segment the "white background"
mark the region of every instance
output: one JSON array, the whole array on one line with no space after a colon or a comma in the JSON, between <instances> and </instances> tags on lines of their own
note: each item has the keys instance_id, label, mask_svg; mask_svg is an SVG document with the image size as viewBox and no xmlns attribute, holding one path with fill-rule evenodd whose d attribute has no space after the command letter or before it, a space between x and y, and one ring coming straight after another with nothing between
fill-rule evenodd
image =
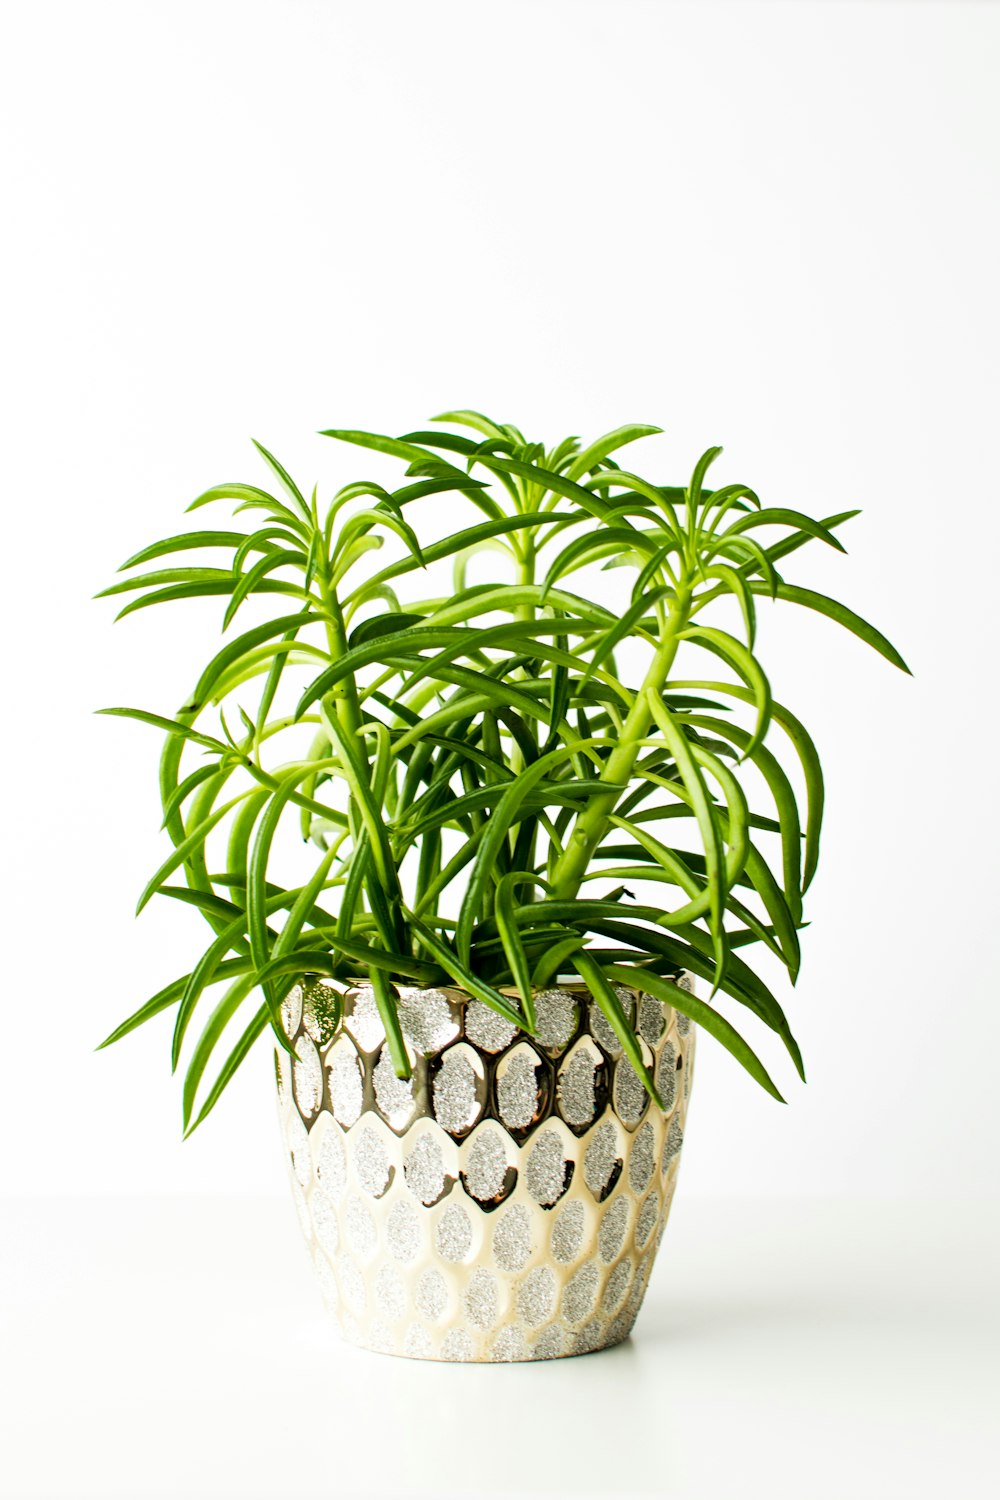
<instances>
[{"instance_id":1,"label":"white background","mask_svg":"<svg viewBox=\"0 0 1000 1500\"><path fill-rule=\"evenodd\" d=\"M180 1090L168 1073L168 1021L95 1055L95 1042L200 951L198 921L179 909L129 913L160 853L153 732L90 714L117 701L170 713L188 691L222 614L217 602L147 612L112 628L110 601L89 602L127 554L184 524L183 506L209 483L263 475L248 437L260 437L305 484L329 489L372 470L363 457L313 434L331 425L403 432L445 407L471 404L550 442L636 420L662 425L642 464L659 482L682 482L706 445L726 445L716 473L816 515L863 507L844 534L850 557L801 555L797 579L837 594L888 632L916 673L911 681L828 623L800 612L765 621L762 650L776 690L810 725L824 756L830 793L821 872L810 894L802 978L788 1005L811 1079L803 1089L771 1050L790 1107L771 1102L704 1038L680 1197L919 1200L929 1220L995 1197L998 1138L996 671L998 232L1000 9L989 4L604 3L7 5L3 11L3 586L4 1083L0 1093L0 1194L285 1194L264 1044L203 1132L180 1144Z\"/></svg>"}]
</instances>

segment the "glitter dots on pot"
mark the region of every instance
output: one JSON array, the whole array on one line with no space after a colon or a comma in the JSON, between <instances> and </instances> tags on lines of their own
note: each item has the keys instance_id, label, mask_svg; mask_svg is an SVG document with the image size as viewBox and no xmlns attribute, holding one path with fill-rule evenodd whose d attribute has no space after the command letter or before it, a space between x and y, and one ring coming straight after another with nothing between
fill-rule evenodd
<instances>
[{"instance_id":1,"label":"glitter dots on pot","mask_svg":"<svg viewBox=\"0 0 1000 1500\"><path fill-rule=\"evenodd\" d=\"M485 1076L483 1064L475 1050L462 1042L445 1051L431 1075L431 1092L434 1117L443 1130L453 1136L459 1137L468 1133L479 1118L485 1105Z\"/></svg>"},{"instance_id":2,"label":"glitter dots on pot","mask_svg":"<svg viewBox=\"0 0 1000 1500\"><path fill-rule=\"evenodd\" d=\"M513 1048L501 1058L497 1066L495 1086L498 1116L509 1131L517 1137L525 1134L540 1118L545 1104L544 1071L538 1054L530 1044L524 1042Z\"/></svg>"},{"instance_id":3,"label":"glitter dots on pot","mask_svg":"<svg viewBox=\"0 0 1000 1500\"><path fill-rule=\"evenodd\" d=\"M516 1170L509 1162L509 1138L505 1132L488 1122L483 1122L470 1137L464 1150L464 1167L460 1169L460 1176L466 1191L484 1207L496 1207L513 1189L517 1176Z\"/></svg>"},{"instance_id":4,"label":"glitter dots on pot","mask_svg":"<svg viewBox=\"0 0 1000 1500\"><path fill-rule=\"evenodd\" d=\"M556 1088L557 1107L562 1118L575 1133L580 1133L592 1124L599 1108L603 1104L605 1069L603 1056L593 1042L584 1037L572 1048L560 1066Z\"/></svg>"},{"instance_id":5,"label":"glitter dots on pot","mask_svg":"<svg viewBox=\"0 0 1000 1500\"><path fill-rule=\"evenodd\" d=\"M528 1154L525 1175L528 1192L535 1202L544 1207L549 1207L558 1202L568 1188L573 1173L573 1163L567 1159L562 1136L554 1129L545 1129L536 1136Z\"/></svg>"},{"instance_id":6,"label":"glitter dots on pot","mask_svg":"<svg viewBox=\"0 0 1000 1500\"><path fill-rule=\"evenodd\" d=\"M442 1361L511 1361L556 1358L609 1346L627 1336L637 1315L674 1189L686 1102L683 1088L696 1036L680 1041L673 1012L655 1009L634 991L630 1002L648 1065L675 1084L670 1116L648 1103L637 1074L611 1039L588 1030L593 997L581 987L556 987L539 997L540 1035L534 1039L452 988L432 992L426 1015L418 1016L418 992L412 991L406 1043L413 1071L411 1080L396 1079L369 986L357 984L345 991L344 1016L328 1046L322 1043L322 1018L304 1002L284 1065L279 1097L293 1196L327 1304L348 1340L381 1352ZM315 1098L313 1055L320 1075L320 1098Z\"/></svg>"}]
</instances>

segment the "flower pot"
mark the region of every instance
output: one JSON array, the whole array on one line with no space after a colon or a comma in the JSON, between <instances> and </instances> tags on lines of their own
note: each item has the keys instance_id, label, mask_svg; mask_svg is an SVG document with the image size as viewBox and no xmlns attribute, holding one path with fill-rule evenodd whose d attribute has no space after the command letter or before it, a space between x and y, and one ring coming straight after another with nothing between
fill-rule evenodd
<instances>
[{"instance_id":1,"label":"flower pot","mask_svg":"<svg viewBox=\"0 0 1000 1500\"><path fill-rule=\"evenodd\" d=\"M341 1017L333 983L314 979L295 986L282 1006L294 1057L277 1049L279 1107L300 1219L328 1304L347 1340L371 1350L445 1361L505 1361L550 1358L606 1348L628 1337L638 1313L674 1192L691 1079L696 1030L686 1018L647 995L619 987L667 1109L665 1116L651 1100L586 988L568 984L537 995L538 1035L531 1037L458 989L400 989L400 1016L414 1071L409 1083L395 1077L372 989L363 983L345 990Z\"/></svg>"}]
</instances>

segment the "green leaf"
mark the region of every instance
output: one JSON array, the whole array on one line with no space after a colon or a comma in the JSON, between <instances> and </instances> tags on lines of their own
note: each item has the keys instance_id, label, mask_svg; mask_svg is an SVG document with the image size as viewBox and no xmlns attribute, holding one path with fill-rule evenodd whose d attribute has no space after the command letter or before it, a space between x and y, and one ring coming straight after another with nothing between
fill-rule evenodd
<instances>
[{"instance_id":1,"label":"green leaf","mask_svg":"<svg viewBox=\"0 0 1000 1500\"><path fill-rule=\"evenodd\" d=\"M794 509L768 508L741 517L729 526L724 534L729 537L740 535L753 528L764 525L784 525L804 533L810 537L819 539L842 553L846 550L838 539L827 526Z\"/></svg>"},{"instance_id":2,"label":"green leaf","mask_svg":"<svg viewBox=\"0 0 1000 1500\"><path fill-rule=\"evenodd\" d=\"M158 604L184 599L226 595L232 593L237 580L231 574L222 579L177 585L155 590L132 600L118 612L115 618L119 620L141 609ZM303 589L294 584L265 578L256 585L256 593L278 593L302 598L306 596Z\"/></svg>"},{"instance_id":3,"label":"green leaf","mask_svg":"<svg viewBox=\"0 0 1000 1500\"><path fill-rule=\"evenodd\" d=\"M276 551L267 553L249 570L240 577L232 591L232 596L226 609L223 621L223 630L227 629L240 605L251 593L262 592L262 582L271 571L283 567L305 565L306 559L302 553L289 551ZM296 588L295 592L302 592Z\"/></svg>"},{"instance_id":4,"label":"green leaf","mask_svg":"<svg viewBox=\"0 0 1000 1500\"><path fill-rule=\"evenodd\" d=\"M697 641L729 664L753 691L757 710L757 722L746 752L747 756L762 742L770 720L772 703L770 685L758 662L750 650L729 633L710 626L694 625L680 633L680 638Z\"/></svg>"},{"instance_id":5,"label":"green leaf","mask_svg":"<svg viewBox=\"0 0 1000 1500\"><path fill-rule=\"evenodd\" d=\"M729 1022L709 1006L670 980L643 969L635 969L620 965L608 965L603 972L609 979L644 990L689 1018L718 1040L764 1090L779 1102L785 1102L760 1060Z\"/></svg>"},{"instance_id":6,"label":"green leaf","mask_svg":"<svg viewBox=\"0 0 1000 1500\"><path fill-rule=\"evenodd\" d=\"M716 955L715 989L719 987L725 972L726 960L723 923L726 886L723 844L717 813L692 748L671 712L652 690L647 694L652 715L671 751L696 817L706 863L706 878L709 895L710 923Z\"/></svg>"},{"instance_id":7,"label":"green leaf","mask_svg":"<svg viewBox=\"0 0 1000 1500\"><path fill-rule=\"evenodd\" d=\"M912 675L908 666L896 649L883 634L853 611L830 597L801 587L780 583L777 589L777 598L809 608L839 623L905 673ZM750 586L756 594L764 591L762 586L752 581Z\"/></svg>"},{"instance_id":8,"label":"green leaf","mask_svg":"<svg viewBox=\"0 0 1000 1500\"><path fill-rule=\"evenodd\" d=\"M412 1075L412 1069L397 1010L398 995L390 984L384 971L376 967L372 969L370 977L378 1011L385 1032L391 1060L397 1077L408 1081Z\"/></svg>"},{"instance_id":9,"label":"green leaf","mask_svg":"<svg viewBox=\"0 0 1000 1500\"><path fill-rule=\"evenodd\" d=\"M152 585L213 584L226 585L218 590L223 593L234 584L232 569L195 567L161 569L124 580L98 592L94 597L102 598L140 589Z\"/></svg>"},{"instance_id":10,"label":"green leaf","mask_svg":"<svg viewBox=\"0 0 1000 1500\"><path fill-rule=\"evenodd\" d=\"M189 976L184 976L168 984L110 1033L98 1046L96 1050L101 1050L111 1045L172 1005L178 1003L184 991ZM229 974L250 970L251 964L238 960L231 960L219 966L219 977L221 978L224 970Z\"/></svg>"},{"instance_id":11,"label":"green leaf","mask_svg":"<svg viewBox=\"0 0 1000 1500\"><path fill-rule=\"evenodd\" d=\"M301 510L307 523L311 522L311 516L308 504L292 478L276 458L260 443L255 439L251 439L254 445L263 457L288 493Z\"/></svg>"},{"instance_id":12,"label":"green leaf","mask_svg":"<svg viewBox=\"0 0 1000 1500\"><path fill-rule=\"evenodd\" d=\"M579 454L567 471L567 478L574 481L580 479L604 460L609 454L642 437L662 434L663 428L642 424L629 424L610 432L590 445Z\"/></svg>"},{"instance_id":13,"label":"green leaf","mask_svg":"<svg viewBox=\"0 0 1000 1500\"><path fill-rule=\"evenodd\" d=\"M182 865L195 850L201 849L209 833L231 810L246 799L252 793L244 792L223 805L197 825L173 851L158 869L143 890L136 907L136 915L140 912L170 874Z\"/></svg>"},{"instance_id":14,"label":"green leaf","mask_svg":"<svg viewBox=\"0 0 1000 1500\"><path fill-rule=\"evenodd\" d=\"M240 1065L261 1033L266 1029L270 1018L268 1007L264 1005L259 1009L230 1054L205 1100L199 1113L192 1124L185 1131L185 1138L191 1134L205 1119L215 1106Z\"/></svg>"},{"instance_id":15,"label":"green leaf","mask_svg":"<svg viewBox=\"0 0 1000 1500\"><path fill-rule=\"evenodd\" d=\"M620 999L609 981L608 974L587 950L581 949L572 954L573 965L588 988L615 1034L632 1066L649 1095L662 1111L665 1107L642 1056L641 1044L627 1017Z\"/></svg>"},{"instance_id":16,"label":"green leaf","mask_svg":"<svg viewBox=\"0 0 1000 1500\"><path fill-rule=\"evenodd\" d=\"M290 508L273 496L258 487L241 483L230 483L212 487L197 497L187 507L189 512L206 504L224 500L236 500L240 502L236 510L262 509L275 516L283 518L297 534L303 535L306 529L303 522Z\"/></svg>"},{"instance_id":17,"label":"green leaf","mask_svg":"<svg viewBox=\"0 0 1000 1500\"><path fill-rule=\"evenodd\" d=\"M526 1020L497 990L477 977L461 960L453 948L437 936L433 930L410 911L403 910L419 941L451 979L514 1025L521 1028Z\"/></svg>"},{"instance_id":18,"label":"green leaf","mask_svg":"<svg viewBox=\"0 0 1000 1500\"><path fill-rule=\"evenodd\" d=\"M215 547L240 546L246 539L244 532L203 530L175 535L156 542L134 554L118 567L120 572L166 555L181 551Z\"/></svg>"},{"instance_id":19,"label":"green leaf","mask_svg":"<svg viewBox=\"0 0 1000 1500\"><path fill-rule=\"evenodd\" d=\"M403 631L412 626L425 624L425 616L413 613L391 611L384 614L372 617L361 622L352 632L348 641L349 647L354 648Z\"/></svg>"},{"instance_id":20,"label":"green leaf","mask_svg":"<svg viewBox=\"0 0 1000 1500\"><path fill-rule=\"evenodd\" d=\"M435 422L454 422L479 432L488 438L502 438L506 435L499 426L480 413L470 410L463 410L443 413L430 419Z\"/></svg>"},{"instance_id":21,"label":"green leaf","mask_svg":"<svg viewBox=\"0 0 1000 1500\"><path fill-rule=\"evenodd\" d=\"M130 718L153 726L168 734L190 740L222 755L229 756L233 754L231 746L211 736L207 736L176 720L142 710L124 707L110 707L96 710L97 714Z\"/></svg>"}]
</instances>

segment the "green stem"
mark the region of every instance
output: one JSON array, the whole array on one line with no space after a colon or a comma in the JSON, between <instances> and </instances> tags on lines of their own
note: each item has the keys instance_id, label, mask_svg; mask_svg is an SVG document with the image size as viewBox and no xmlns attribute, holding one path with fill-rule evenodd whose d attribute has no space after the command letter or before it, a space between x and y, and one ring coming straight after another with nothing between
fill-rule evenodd
<instances>
[{"instance_id":1,"label":"green stem","mask_svg":"<svg viewBox=\"0 0 1000 1500\"><path fill-rule=\"evenodd\" d=\"M605 765L600 781L626 785L631 777L644 738L648 733L652 720L646 697L648 691L662 693L678 648L680 634L687 624L690 608L690 595L685 583L680 589L670 618L661 636L660 644L622 728L620 739ZM575 899L594 852L607 832L610 818L621 795L617 790L594 796L580 815L563 852L556 862L552 872L553 897L557 900Z\"/></svg>"}]
</instances>

